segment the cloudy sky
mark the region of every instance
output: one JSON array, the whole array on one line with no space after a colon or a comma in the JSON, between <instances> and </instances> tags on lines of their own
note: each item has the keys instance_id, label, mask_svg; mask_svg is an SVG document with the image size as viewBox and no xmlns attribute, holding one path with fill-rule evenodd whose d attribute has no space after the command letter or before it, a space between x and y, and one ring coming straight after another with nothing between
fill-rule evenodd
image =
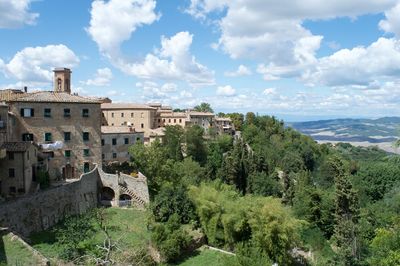
<instances>
[{"instance_id":1,"label":"cloudy sky","mask_svg":"<svg viewBox=\"0 0 400 266\"><path fill-rule=\"evenodd\" d=\"M272 114L290 121L337 117L365 117L400 116L400 0L338 0L334 1L312 0L122 0L0 0L0 88L19 88L26 85L33 89L52 89L52 67L70 67L73 72L73 90L82 95L108 96L116 102L160 102L181 108L193 106L203 101L211 103L216 111L241 112L253 111L262 114Z\"/></svg>"}]
</instances>

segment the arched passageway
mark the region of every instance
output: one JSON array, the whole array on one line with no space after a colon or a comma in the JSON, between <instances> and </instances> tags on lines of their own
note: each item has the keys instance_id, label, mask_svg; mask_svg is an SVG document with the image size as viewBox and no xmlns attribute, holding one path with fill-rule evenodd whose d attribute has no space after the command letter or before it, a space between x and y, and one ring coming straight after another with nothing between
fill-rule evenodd
<instances>
[{"instance_id":1,"label":"arched passageway","mask_svg":"<svg viewBox=\"0 0 400 266\"><path fill-rule=\"evenodd\" d=\"M130 195L126 194L121 194L119 198L119 200L123 200L124 201L128 200L132 200L132 197Z\"/></svg>"},{"instance_id":2,"label":"arched passageway","mask_svg":"<svg viewBox=\"0 0 400 266\"><path fill-rule=\"evenodd\" d=\"M114 200L115 196L115 193L113 189L109 187L103 187L101 191L101 200L104 201L110 201Z\"/></svg>"}]
</instances>

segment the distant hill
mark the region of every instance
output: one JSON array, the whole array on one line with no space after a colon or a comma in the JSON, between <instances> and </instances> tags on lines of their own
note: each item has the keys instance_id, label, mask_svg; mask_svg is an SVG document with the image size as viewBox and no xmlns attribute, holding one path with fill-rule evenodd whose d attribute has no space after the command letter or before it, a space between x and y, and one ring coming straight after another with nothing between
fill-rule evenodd
<instances>
[{"instance_id":1,"label":"distant hill","mask_svg":"<svg viewBox=\"0 0 400 266\"><path fill-rule=\"evenodd\" d=\"M361 146L376 145L383 149L393 152L399 152L392 145L400 136L400 117L384 117L377 119L337 119L314 121L289 123L290 126L320 142L347 142Z\"/></svg>"}]
</instances>

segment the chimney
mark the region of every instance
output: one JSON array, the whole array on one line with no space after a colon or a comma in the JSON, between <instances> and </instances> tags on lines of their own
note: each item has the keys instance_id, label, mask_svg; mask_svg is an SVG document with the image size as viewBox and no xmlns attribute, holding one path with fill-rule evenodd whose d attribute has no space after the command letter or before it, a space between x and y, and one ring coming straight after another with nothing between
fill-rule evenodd
<instances>
[{"instance_id":1,"label":"chimney","mask_svg":"<svg viewBox=\"0 0 400 266\"><path fill-rule=\"evenodd\" d=\"M28 90L27 86L24 86L24 91L26 94Z\"/></svg>"}]
</instances>

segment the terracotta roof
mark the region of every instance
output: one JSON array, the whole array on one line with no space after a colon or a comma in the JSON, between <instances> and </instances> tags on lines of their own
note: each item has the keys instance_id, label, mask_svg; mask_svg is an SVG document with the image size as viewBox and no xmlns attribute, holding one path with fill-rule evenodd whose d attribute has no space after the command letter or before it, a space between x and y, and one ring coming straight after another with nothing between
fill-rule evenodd
<instances>
[{"instance_id":1,"label":"terracotta roof","mask_svg":"<svg viewBox=\"0 0 400 266\"><path fill-rule=\"evenodd\" d=\"M164 136L165 134L165 128L163 127L159 127L161 128L151 129L150 132L150 136L154 137L157 136Z\"/></svg>"},{"instance_id":2,"label":"terracotta roof","mask_svg":"<svg viewBox=\"0 0 400 266\"><path fill-rule=\"evenodd\" d=\"M129 133L133 134L137 133L141 133L143 132L139 132L135 131L135 128L126 126L101 126L101 133L104 134L125 134Z\"/></svg>"},{"instance_id":3,"label":"terracotta roof","mask_svg":"<svg viewBox=\"0 0 400 266\"><path fill-rule=\"evenodd\" d=\"M202 112L190 111L188 114L191 116L214 116L214 114L212 113L206 112Z\"/></svg>"},{"instance_id":4,"label":"terracotta roof","mask_svg":"<svg viewBox=\"0 0 400 266\"><path fill-rule=\"evenodd\" d=\"M218 121L227 121L231 122L232 121L231 118L227 117L216 117L215 120Z\"/></svg>"},{"instance_id":5,"label":"terracotta roof","mask_svg":"<svg viewBox=\"0 0 400 266\"><path fill-rule=\"evenodd\" d=\"M164 113L159 113L160 117L173 117L186 118L186 114L181 112L162 112Z\"/></svg>"},{"instance_id":6,"label":"terracotta roof","mask_svg":"<svg viewBox=\"0 0 400 266\"><path fill-rule=\"evenodd\" d=\"M6 142L2 144L0 148L2 149L6 149L7 151L14 152L24 152L29 149L30 146L33 145L31 142Z\"/></svg>"},{"instance_id":7,"label":"terracotta roof","mask_svg":"<svg viewBox=\"0 0 400 266\"><path fill-rule=\"evenodd\" d=\"M44 91L40 91L27 93L19 91L11 90L2 90L0 93L0 101L13 102L56 102L79 103L102 103L98 98L90 97L85 97L68 93L62 92Z\"/></svg>"},{"instance_id":8,"label":"terracotta roof","mask_svg":"<svg viewBox=\"0 0 400 266\"><path fill-rule=\"evenodd\" d=\"M101 109L140 109L153 110L157 109L147 105L143 104L127 103L102 103L101 105Z\"/></svg>"}]
</instances>

